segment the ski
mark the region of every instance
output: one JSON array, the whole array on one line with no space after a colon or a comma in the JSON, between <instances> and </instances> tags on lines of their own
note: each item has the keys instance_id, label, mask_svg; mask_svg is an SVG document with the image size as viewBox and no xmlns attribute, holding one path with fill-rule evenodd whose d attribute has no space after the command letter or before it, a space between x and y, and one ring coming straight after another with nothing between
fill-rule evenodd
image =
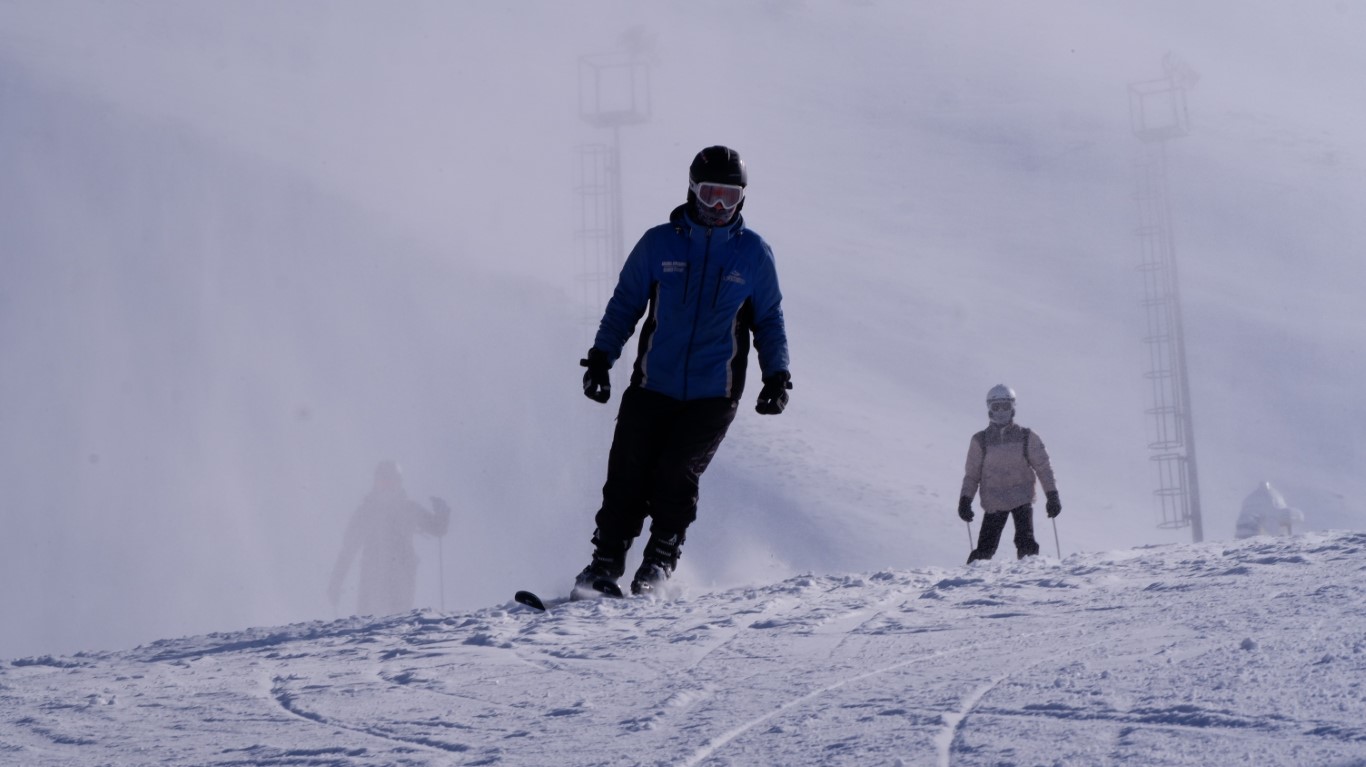
<instances>
[{"instance_id":1,"label":"ski","mask_svg":"<svg viewBox=\"0 0 1366 767\"><path fill-rule=\"evenodd\" d=\"M599 598L604 596L618 598L622 598L624 594L619 586L615 581L604 578L600 578L592 583L591 587L585 588L577 586L571 591L570 601Z\"/></svg>"},{"instance_id":2,"label":"ski","mask_svg":"<svg viewBox=\"0 0 1366 767\"><path fill-rule=\"evenodd\" d=\"M552 607L568 602L602 598L624 598L624 594L615 582L606 579L602 579L593 583L591 587L575 587L568 598L561 597L548 600L543 599L533 592L525 590L518 590L514 596L514 601L538 611L545 612Z\"/></svg>"},{"instance_id":3,"label":"ski","mask_svg":"<svg viewBox=\"0 0 1366 767\"><path fill-rule=\"evenodd\" d=\"M518 590L514 596L516 602L543 612L549 608L542 599L534 593L526 590Z\"/></svg>"}]
</instances>

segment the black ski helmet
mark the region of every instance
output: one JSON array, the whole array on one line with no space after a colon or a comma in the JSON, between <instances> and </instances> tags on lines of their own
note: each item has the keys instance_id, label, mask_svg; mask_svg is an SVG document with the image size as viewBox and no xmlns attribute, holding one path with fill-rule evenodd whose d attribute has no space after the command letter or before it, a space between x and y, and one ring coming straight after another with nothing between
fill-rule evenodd
<instances>
[{"instance_id":1,"label":"black ski helmet","mask_svg":"<svg viewBox=\"0 0 1366 767\"><path fill-rule=\"evenodd\" d=\"M747 185L747 173L745 164L736 151L724 146L717 145L704 149L696 155L690 167L689 176L693 183L709 182L736 185L743 187Z\"/></svg>"},{"instance_id":2,"label":"black ski helmet","mask_svg":"<svg viewBox=\"0 0 1366 767\"><path fill-rule=\"evenodd\" d=\"M692 187L697 184L709 182L736 185L743 187L747 186L747 172L745 164L736 151L725 146L717 145L703 149L696 155L689 169L690 182L687 197L688 209L698 212L698 202ZM731 215L737 214L745 206L743 198Z\"/></svg>"}]
</instances>

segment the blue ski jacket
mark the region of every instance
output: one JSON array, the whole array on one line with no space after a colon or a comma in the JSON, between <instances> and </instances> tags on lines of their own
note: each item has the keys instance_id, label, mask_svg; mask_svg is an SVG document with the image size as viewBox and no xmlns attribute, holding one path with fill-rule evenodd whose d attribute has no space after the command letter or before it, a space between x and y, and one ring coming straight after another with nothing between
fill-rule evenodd
<instances>
[{"instance_id":1,"label":"blue ski jacket","mask_svg":"<svg viewBox=\"0 0 1366 767\"><path fill-rule=\"evenodd\" d=\"M723 397L738 401L743 392L751 333L764 378L788 368L788 348L775 262L771 249L757 233L747 229L740 215L727 227L706 227L693 222L683 205L672 211L669 223L648 229L628 256L593 343L615 364L642 315L647 317L640 333L631 384L681 400Z\"/></svg>"}]
</instances>

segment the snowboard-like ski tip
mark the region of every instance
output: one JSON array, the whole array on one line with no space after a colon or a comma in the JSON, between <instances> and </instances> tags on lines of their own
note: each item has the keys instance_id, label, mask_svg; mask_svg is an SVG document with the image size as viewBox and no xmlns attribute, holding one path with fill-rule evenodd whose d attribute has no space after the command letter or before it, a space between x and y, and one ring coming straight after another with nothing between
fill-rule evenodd
<instances>
[{"instance_id":1,"label":"snowboard-like ski tip","mask_svg":"<svg viewBox=\"0 0 1366 767\"><path fill-rule=\"evenodd\" d=\"M532 592L524 590L519 590L514 596L514 600L519 603L540 611L546 611L547 608L542 599Z\"/></svg>"}]
</instances>

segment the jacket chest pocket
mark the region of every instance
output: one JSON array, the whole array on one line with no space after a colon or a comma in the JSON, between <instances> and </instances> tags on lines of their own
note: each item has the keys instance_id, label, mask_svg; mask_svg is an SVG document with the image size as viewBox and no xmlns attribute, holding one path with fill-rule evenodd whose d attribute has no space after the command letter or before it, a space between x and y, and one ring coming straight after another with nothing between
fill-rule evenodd
<instances>
[{"instance_id":1,"label":"jacket chest pocket","mask_svg":"<svg viewBox=\"0 0 1366 767\"><path fill-rule=\"evenodd\" d=\"M722 309L738 309L751 294L751 290L744 275L737 270L729 268L723 268L710 276L709 295L714 307Z\"/></svg>"},{"instance_id":2,"label":"jacket chest pocket","mask_svg":"<svg viewBox=\"0 0 1366 767\"><path fill-rule=\"evenodd\" d=\"M664 263L659 280L660 290L660 300L665 303L685 303L692 298L697 289L689 283L693 282L692 265L686 261L670 261Z\"/></svg>"}]
</instances>

